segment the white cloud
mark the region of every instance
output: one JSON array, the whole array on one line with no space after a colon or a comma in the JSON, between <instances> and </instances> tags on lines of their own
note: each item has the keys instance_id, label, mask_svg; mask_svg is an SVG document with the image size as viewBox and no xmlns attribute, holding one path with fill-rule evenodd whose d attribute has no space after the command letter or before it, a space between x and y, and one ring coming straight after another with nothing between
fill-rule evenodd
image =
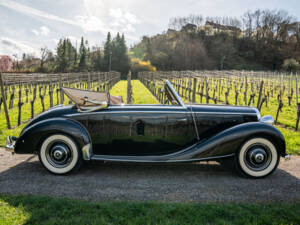
<instances>
[{"instance_id":1,"label":"white cloud","mask_svg":"<svg viewBox=\"0 0 300 225\"><path fill-rule=\"evenodd\" d=\"M41 26L38 30L34 29L30 30L37 36L48 36L50 32L50 29L49 28L45 26Z\"/></svg>"},{"instance_id":2,"label":"white cloud","mask_svg":"<svg viewBox=\"0 0 300 225\"><path fill-rule=\"evenodd\" d=\"M134 25L139 24L140 22L140 21L134 14L127 12L126 12L119 8L115 8L117 9L110 9L109 12L110 17L113 19L111 25L117 30L123 32L134 32L135 30Z\"/></svg>"},{"instance_id":3,"label":"white cloud","mask_svg":"<svg viewBox=\"0 0 300 225\"><path fill-rule=\"evenodd\" d=\"M41 35L45 36L49 36L48 35L50 31L50 29L45 26L41 26L43 27L40 27Z\"/></svg>"},{"instance_id":4,"label":"white cloud","mask_svg":"<svg viewBox=\"0 0 300 225\"><path fill-rule=\"evenodd\" d=\"M19 12L25 14L27 14L31 16L35 16L50 20L52 20L75 26L79 26L78 23L72 20L67 19L42 11L25 5L9 0L2 0L4 1L0 1L0 5Z\"/></svg>"},{"instance_id":5,"label":"white cloud","mask_svg":"<svg viewBox=\"0 0 300 225\"><path fill-rule=\"evenodd\" d=\"M118 19L122 18L123 14L122 10L119 8L117 9L111 9L109 10L109 14L110 16L115 18Z\"/></svg>"},{"instance_id":6,"label":"white cloud","mask_svg":"<svg viewBox=\"0 0 300 225\"><path fill-rule=\"evenodd\" d=\"M94 16L84 16L78 15L77 17L76 15L76 19L84 31L89 31L94 32L98 31L103 32L107 32L108 28L107 30L106 26L98 17Z\"/></svg>"},{"instance_id":7,"label":"white cloud","mask_svg":"<svg viewBox=\"0 0 300 225\"><path fill-rule=\"evenodd\" d=\"M5 37L0 37L0 52L4 52L4 53L12 56L16 54L20 58L23 53L27 53L32 54L35 56L39 56L40 54L38 50L34 48L29 45L22 42L17 41L13 39Z\"/></svg>"}]
</instances>

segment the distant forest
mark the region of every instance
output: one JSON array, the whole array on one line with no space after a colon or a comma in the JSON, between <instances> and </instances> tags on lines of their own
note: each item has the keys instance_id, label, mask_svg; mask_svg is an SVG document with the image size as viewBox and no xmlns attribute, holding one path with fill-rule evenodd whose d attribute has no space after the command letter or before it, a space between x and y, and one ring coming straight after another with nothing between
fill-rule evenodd
<instances>
[{"instance_id":1,"label":"distant forest","mask_svg":"<svg viewBox=\"0 0 300 225\"><path fill-rule=\"evenodd\" d=\"M150 37L146 36L142 37L140 42L128 49L125 42L125 36L118 33L114 38L109 32L103 47L92 46L82 37L79 47L73 45L68 38L61 39L57 45L55 52L50 51L47 47L41 48L41 58L36 58L31 55L23 54L22 59L13 62L13 71L32 72L71 72L94 71L106 71L113 70L121 72L125 76L130 69L135 75L138 71L173 70L229 69L244 70L286 70L291 71L299 69L300 55L300 22L286 11L280 10L258 10L246 12L241 18L225 17L212 17L205 18L200 15L192 15L185 17L176 17L170 19L168 31Z\"/></svg>"},{"instance_id":2,"label":"distant forest","mask_svg":"<svg viewBox=\"0 0 300 225\"><path fill-rule=\"evenodd\" d=\"M131 49L132 57L136 57L142 60L148 60L159 70L189 70L212 69L240 69L263 70L278 70L282 69L285 60L290 59L285 63L297 65L285 65L288 67L298 66L300 59L300 23L292 16L285 11L281 10L258 10L246 12L241 18L225 17L219 17L205 18L200 15L191 15L187 17L177 17L170 19L169 28L167 32L150 37L144 36L141 42L137 44Z\"/></svg>"},{"instance_id":3,"label":"distant forest","mask_svg":"<svg viewBox=\"0 0 300 225\"><path fill-rule=\"evenodd\" d=\"M130 60L128 54L128 49L125 42L125 36L117 33L116 37L112 38L111 33L108 32L105 44L101 47L94 46L90 47L88 41L83 38L82 36L79 48L77 49L68 38L60 39L54 53L46 47L40 49L41 53L41 58L36 58L31 55L23 54L21 61L15 61L13 67L13 71L30 72L51 72L55 73L60 72L64 73L69 72L101 71L108 71L112 70L121 72L123 74L127 74L130 69Z\"/></svg>"}]
</instances>

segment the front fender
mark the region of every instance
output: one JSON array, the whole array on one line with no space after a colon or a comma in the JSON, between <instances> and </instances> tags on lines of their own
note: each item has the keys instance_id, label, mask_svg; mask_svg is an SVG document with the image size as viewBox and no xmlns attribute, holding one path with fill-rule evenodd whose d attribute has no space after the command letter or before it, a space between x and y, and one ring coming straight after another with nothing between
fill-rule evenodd
<instances>
[{"instance_id":1,"label":"front fender","mask_svg":"<svg viewBox=\"0 0 300 225\"><path fill-rule=\"evenodd\" d=\"M24 154L29 154L33 153L38 152L41 144L44 139L53 134L57 134L58 133L67 135L73 138L76 143L77 143L79 148L81 149L85 146L91 143L91 140L88 132L81 124L76 121L70 119L62 118L51 118L53 119L44 120L34 124L22 131L21 135L18 139L15 146L15 153Z\"/></svg>"},{"instance_id":2,"label":"front fender","mask_svg":"<svg viewBox=\"0 0 300 225\"><path fill-rule=\"evenodd\" d=\"M286 146L284 137L278 129L268 124L260 122L251 122L238 125L223 131L207 140L200 142L187 151L183 152L178 156L177 155L176 160L188 159L192 159L215 158L225 156L234 155L236 152L246 140L252 137L263 137L267 138L275 145L278 150L280 155L284 157L286 154Z\"/></svg>"}]
</instances>

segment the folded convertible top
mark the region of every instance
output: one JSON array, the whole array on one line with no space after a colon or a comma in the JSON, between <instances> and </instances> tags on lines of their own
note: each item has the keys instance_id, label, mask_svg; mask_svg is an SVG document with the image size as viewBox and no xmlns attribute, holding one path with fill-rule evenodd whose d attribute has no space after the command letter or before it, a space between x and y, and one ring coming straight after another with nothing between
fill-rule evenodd
<instances>
[{"instance_id":1,"label":"folded convertible top","mask_svg":"<svg viewBox=\"0 0 300 225\"><path fill-rule=\"evenodd\" d=\"M122 97L120 96L112 96L107 92L100 92L84 90L63 87L62 90L68 97L70 100L74 102L77 106L82 107L97 106L102 103L105 102L110 105L119 105L123 103Z\"/></svg>"}]
</instances>

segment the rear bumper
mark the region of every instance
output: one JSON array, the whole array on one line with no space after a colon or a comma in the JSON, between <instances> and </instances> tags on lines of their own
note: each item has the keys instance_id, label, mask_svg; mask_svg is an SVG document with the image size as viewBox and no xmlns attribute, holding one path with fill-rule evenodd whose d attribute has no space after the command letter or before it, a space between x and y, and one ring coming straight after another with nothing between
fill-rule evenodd
<instances>
[{"instance_id":1,"label":"rear bumper","mask_svg":"<svg viewBox=\"0 0 300 225\"><path fill-rule=\"evenodd\" d=\"M16 138L12 139L9 135L7 138L7 142L5 148L5 150L10 152L14 153L16 140L14 139Z\"/></svg>"}]
</instances>

